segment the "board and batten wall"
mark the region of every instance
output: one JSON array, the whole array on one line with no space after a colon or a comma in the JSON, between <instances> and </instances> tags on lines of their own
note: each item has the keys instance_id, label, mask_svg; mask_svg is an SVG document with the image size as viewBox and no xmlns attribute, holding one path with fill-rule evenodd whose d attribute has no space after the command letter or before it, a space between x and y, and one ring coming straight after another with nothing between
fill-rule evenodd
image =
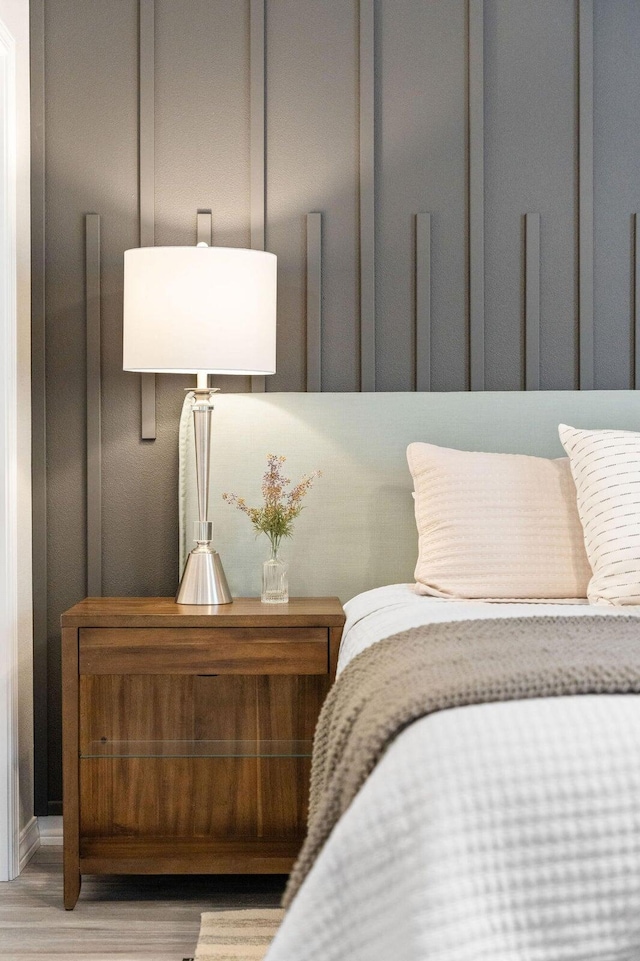
<instances>
[{"instance_id":1,"label":"board and batten wall","mask_svg":"<svg viewBox=\"0 0 640 961\"><path fill-rule=\"evenodd\" d=\"M34 439L37 811L58 813L61 798L59 614L90 590L112 595L173 593L177 579L177 429L186 377L163 376L147 382L143 395L147 440L141 439L141 377L121 371L123 250L139 244L195 244L197 211L210 211L214 244L265 247L279 257L278 371L266 382L218 378L224 390L304 391L628 388L640 383L640 221L640 2L631 0L32 0Z\"/></svg>"}]
</instances>

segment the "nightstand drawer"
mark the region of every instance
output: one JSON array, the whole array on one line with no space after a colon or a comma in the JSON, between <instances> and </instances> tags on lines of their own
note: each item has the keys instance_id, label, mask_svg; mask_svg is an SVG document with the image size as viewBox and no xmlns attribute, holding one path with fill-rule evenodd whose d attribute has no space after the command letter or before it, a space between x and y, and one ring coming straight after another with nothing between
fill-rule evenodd
<instances>
[{"instance_id":1,"label":"nightstand drawer","mask_svg":"<svg viewBox=\"0 0 640 961\"><path fill-rule=\"evenodd\" d=\"M81 674L208 674L328 674L329 666L328 629L322 627L286 628L81 628L79 632L79 669Z\"/></svg>"}]
</instances>

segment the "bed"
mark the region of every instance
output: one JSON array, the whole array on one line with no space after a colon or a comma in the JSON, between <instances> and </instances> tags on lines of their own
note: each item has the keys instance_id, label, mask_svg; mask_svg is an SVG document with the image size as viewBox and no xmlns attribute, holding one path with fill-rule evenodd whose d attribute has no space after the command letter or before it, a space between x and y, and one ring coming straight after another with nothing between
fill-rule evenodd
<instances>
[{"instance_id":1,"label":"bed","mask_svg":"<svg viewBox=\"0 0 640 961\"><path fill-rule=\"evenodd\" d=\"M415 721L394 739L330 834L295 897L266 958L275 961L551 961L638 961L640 946L640 695L588 694L471 705L438 712ZM348 615L339 658L337 687L357 657L392 636L425 625L521 618L628 619L640 610L590 606L586 602L526 604L452 600L418 595L409 581L416 555L411 486L403 457L406 444L419 438L466 449L498 450L558 456L557 422L638 428L640 403L635 393L542 395L295 395L237 400L223 397L219 435L220 474L214 478L214 505L221 489L245 488L249 473L258 475L264 449L291 454L295 469L322 468L341 477L343 494L334 486L304 533L315 538L321 550L295 555L301 593L325 593L337 582ZM221 514L220 544L234 592L254 593L256 552L234 539L228 515ZM181 507L183 539L194 507L188 487L188 420L183 421ZM382 521L374 524L371 503ZM250 452L240 465L238 450Z\"/></svg>"},{"instance_id":2,"label":"bed","mask_svg":"<svg viewBox=\"0 0 640 961\"><path fill-rule=\"evenodd\" d=\"M395 740L333 832L291 906L267 958L271 961L365 961L569 961L637 961L640 949L640 698L596 695L477 705L444 711L415 722ZM345 606L348 618L340 653L339 672L367 647L400 630L430 622L551 615L615 617L629 613L577 604L493 604L420 597L406 584L380 588L359 595Z\"/></svg>"}]
</instances>

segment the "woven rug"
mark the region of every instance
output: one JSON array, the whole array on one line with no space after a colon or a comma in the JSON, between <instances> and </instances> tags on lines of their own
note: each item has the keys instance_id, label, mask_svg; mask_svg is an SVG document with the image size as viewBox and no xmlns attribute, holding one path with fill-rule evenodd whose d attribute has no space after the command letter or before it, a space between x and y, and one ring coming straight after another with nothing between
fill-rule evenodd
<instances>
[{"instance_id":1,"label":"woven rug","mask_svg":"<svg viewBox=\"0 0 640 961\"><path fill-rule=\"evenodd\" d=\"M276 908L224 911L201 914L201 928L194 961L262 961L284 915L284 911Z\"/></svg>"}]
</instances>

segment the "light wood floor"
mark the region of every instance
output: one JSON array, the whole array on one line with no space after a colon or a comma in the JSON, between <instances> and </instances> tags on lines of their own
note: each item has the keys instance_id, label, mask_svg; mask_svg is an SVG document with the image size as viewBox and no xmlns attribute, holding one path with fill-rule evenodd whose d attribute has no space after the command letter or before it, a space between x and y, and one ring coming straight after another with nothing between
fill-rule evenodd
<instances>
[{"instance_id":1,"label":"light wood floor","mask_svg":"<svg viewBox=\"0 0 640 961\"><path fill-rule=\"evenodd\" d=\"M45 846L39 850L19 878L12 882L0 884L0 961L43 961L47 959L71 961L177 961L193 956L199 930L200 912L228 908L277 906L284 886L284 878L264 876L218 877L195 876L181 877L83 877L80 899L74 911L66 912L62 906L62 848Z\"/></svg>"}]
</instances>

